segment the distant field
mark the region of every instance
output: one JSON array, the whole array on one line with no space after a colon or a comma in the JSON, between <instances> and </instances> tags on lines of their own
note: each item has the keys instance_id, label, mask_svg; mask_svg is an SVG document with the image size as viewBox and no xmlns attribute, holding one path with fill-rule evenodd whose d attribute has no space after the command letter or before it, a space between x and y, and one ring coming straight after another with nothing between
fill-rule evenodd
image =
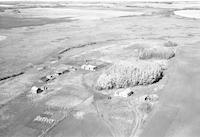
<instances>
[{"instance_id":1,"label":"distant field","mask_svg":"<svg viewBox=\"0 0 200 137\"><path fill-rule=\"evenodd\" d=\"M193 19L197 18L195 19L200 19L200 10L178 10L174 12L176 15L189 18L195 18Z\"/></svg>"},{"instance_id":2,"label":"distant field","mask_svg":"<svg viewBox=\"0 0 200 137\"><path fill-rule=\"evenodd\" d=\"M34 26L39 26L47 24L57 23L62 22L69 22L72 20L68 19L56 19L56 20L45 18L22 18L14 17L4 16L0 16L0 29L6 29L19 27Z\"/></svg>"}]
</instances>

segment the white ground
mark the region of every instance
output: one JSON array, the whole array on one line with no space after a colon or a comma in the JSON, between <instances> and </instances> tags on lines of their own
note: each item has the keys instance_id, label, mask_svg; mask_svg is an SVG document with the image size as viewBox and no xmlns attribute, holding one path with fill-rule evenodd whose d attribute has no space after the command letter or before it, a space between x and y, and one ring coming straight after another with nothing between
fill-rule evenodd
<instances>
[{"instance_id":1,"label":"white ground","mask_svg":"<svg viewBox=\"0 0 200 137\"><path fill-rule=\"evenodd\" d=\"M0 41L7 39L6 38L6 36L1 36L0 34Z\"/></svg>"},{"instance_id":2,"label":"white ground","mask_svg":"<svg viewBox=\"0 0 200 137\"><path fill-rule=\"evenodd\" d=\"M200 10L176 10L178 11L174 11L175 15L176 15L189 18L193 18L200 19Z\"/></svg>"},{"instance_id":3,"label":"white ground","mask_svg":"<svg viewBox=\"0 0 200 137\"><path fill-rule=\"evenodd\" d=\"M142 12L133 12L123 11L105 10L88 10L86 9L82 10L78 9L62 8L34 8L30 9L20 9L21 15L21 17L42 18L64 18L66 17L76 19L85 19L89 20L94 19L109 18L122 16L137 15L137 16L140 15L145 14ZM13 10L9 10L5 13L8 14L12 15L15 14L11 11Z\"/></svg>"},{"instance_id":4,"label":"white ground","mask_svg":"<svg viewBox=\"0 0 200 137\"><path fill-rule=\"evenodd\" d=\"M0 34L0 41L2 41L6 39L6 36L1 36Z\"/></svg>"},{"instance_id":5,"label":"white ground","mask_svg":"<svg viewBox=\"0 0 200 137\"><path fill-rule=\"evenodd\" d=\"M190 8L200 8L200 2L198 1L194 2L196 1L191 2L183 1L179 1L181 2L167 3L158 3L160 2L156 3L157 2L153 3L149 2L143 3L141 2L137 2L129 4L129 6L132 6L145 7L143 6L156 8L173 9L177 9Z\"/></svg>"},{"instance_id":6,"label":"white ground","mask_svg":"<svg viewBox=\"0 0 200 137\"><path fill-rule=\"evenodd\" d=\"M0 3L0 7L14 7L14 5L1 4Z\"/></svg>"}]
</instances>

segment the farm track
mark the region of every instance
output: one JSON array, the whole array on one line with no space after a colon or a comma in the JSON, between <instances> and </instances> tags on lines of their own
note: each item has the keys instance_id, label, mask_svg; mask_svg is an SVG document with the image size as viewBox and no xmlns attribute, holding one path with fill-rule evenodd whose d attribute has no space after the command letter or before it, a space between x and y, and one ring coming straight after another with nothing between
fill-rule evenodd
<instances>
[{"instance_id":1,"label":"farm track","mask_svg":"<svg viewBox=\"0 0 200 137\"><path fill-rule=\"evenodd\" d=\"M92 104L93 104L96 109L97 113L99 117L108 127L110 131L113 136L114 137L118 137L116 133L116 131L114 131L114 128L110 122L104 118L103 119L104 115L100 112L98 103L94 100ZM82 76L82 84L87 90L87 91L93 95L94 95L95 91L89 86L85 83L84 73Z\"/></svg>"},{"instance_id":2,"label":"farm track","mask_svg":"<svg viewBox=\"0 0 200 137\"><path fill-rule=\"evenodd\" d=\"M120 130L115 129L115 128L109 120L106 120L109 118L104 118L104 115L100 112L98 103L97 103L94 99L93 104L95 107L99 117L108 127L113 136L114 137L120 137L124 134L119 131ZM136 124L133 124L133 128L129 137L135 137L135 135L137 131L140 126L140 124L142 120L140 115L139 112L138 112L136 107L133 107L132 103L131 105L130 103L129 99L127 102L128 102L127 104L130 109L133 110L133 114L137 115L135 116L135 120L132 121ZM82 76L82 84L87 90L88 91L93 95L95 92L92 88L85 83L85 79L83 74Z\"/></svg>"},{"instance_id":3,"label":"farm track","mask_svg":"<svg viewBox=\"0 0 200 137\"><path fill-rule=\"evenodd\" d=\"M130 135L129 137L135 137L135 136L137 132L140 127L140 125L142 121L142 116L141 118L139 111L138 113L137 107L132 104L130 100L129 101L128 99L127 104L131 110L132 108L133 110L133 111L135 114L135 125L134 125Z\"/></svg>"}]
</instances>

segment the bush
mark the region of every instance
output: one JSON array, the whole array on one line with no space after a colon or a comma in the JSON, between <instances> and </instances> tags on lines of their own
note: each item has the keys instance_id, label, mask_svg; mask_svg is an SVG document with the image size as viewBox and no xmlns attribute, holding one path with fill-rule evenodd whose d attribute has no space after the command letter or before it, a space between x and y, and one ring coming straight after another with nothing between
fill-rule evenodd
<instances>
[{"instance_id":1,"label":"bush","mask_svg":"<svg viewBox=\"0 0 200 137\"><path fill-rule=\"evenodd\" d=\"M161 47L154 47L152 48L145 48L140 50L139 53L139 59L150 59L154 58L161 59L169 59L175 56L175 52L173 48Z\"/></svg>"},{"instance_id":2,"label":"bush","mask_svg":"<svg viewBox=\"0 0 200 137\"><path fill-rule=\"evenodd\" d=\"M163 77L163 73L164 69L162 67L159 63L155 62L140 61L135 63L122 62L118 64L115 64L103 73L102 73L98 79L96 84L96 88L99 90L117 88L123 88L131 86L141 85L145 85L154 83L158 81Z\"/></svg>"},{"instance_id":3,"label":"bush","mask_svg":"<svg viewBox=\"0 0 200 137\"><path fill-rule=\"evenodd\" d=\"M165 45L163 46L168 47L174 47L178 46L178 44L174 42L170 41L167 42L163 44Z\"/></svg>"}]
</instances>

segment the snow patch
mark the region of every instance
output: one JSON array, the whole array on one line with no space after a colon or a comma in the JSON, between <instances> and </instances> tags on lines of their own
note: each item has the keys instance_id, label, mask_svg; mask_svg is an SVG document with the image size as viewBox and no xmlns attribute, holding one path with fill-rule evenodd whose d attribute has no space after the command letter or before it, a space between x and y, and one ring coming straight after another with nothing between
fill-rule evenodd
<instances>
[{"instance_id":1,"label":"snow patch","mask_svg":"<svg viewBox=\"0 0 200 137\"><path fill-rule=\"evenodd\" d=\"M95 19L110 18L123 16L127 16L131 15L132 17L133 15L137 16L145 14L142 12L130 12L126 11L104 10L97 10L79 9L74 9L54 8L33 8L31 9L20 9L21 15L23 15L23 17L36 18L64 18L66 17L74 19L79 19L88 20ZM14 14L8 10L7 9L7 13Z\"/></svg>"},{"instance_id":2,"label":"snow patch","mask_svg":"<svg viewBox=\"0 0 200 137\"><path fill-rule=\"evenodd\" d=\"M200 10L178 10L173 12L175 13L173 14L180 16L189 18L193 18L200 19Z\"/></svg>"},{"instance_id":3,"label":"snow patch","mask_svg":"<svg viewBox=\"0 0 200 137\"><path fill-rule=\"evenodd\" d=\"M2 41L6 39L8 37L4 36L1 36L0 34L0 41Z\"/></svg>"}]
</instances>

